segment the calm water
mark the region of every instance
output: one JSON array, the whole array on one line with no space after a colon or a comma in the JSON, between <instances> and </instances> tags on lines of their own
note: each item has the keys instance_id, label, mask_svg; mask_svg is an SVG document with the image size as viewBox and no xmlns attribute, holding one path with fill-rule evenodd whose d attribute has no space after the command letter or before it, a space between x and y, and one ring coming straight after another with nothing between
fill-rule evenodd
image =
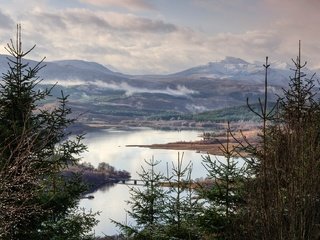
<instances>
[{"instance_id":1,"label":"calm water","mask_svg":"<svg viewBox=\"0 0 320 240\"><path fill-rule=\"evenodd\" d=\"M145 166L144 159L148 160L153 157L161 162L156 170L166 174L168 165L170 170L172 163L177 163L178 154L178 150L163 150L133 147L126 147L126 145L165 143L179 141L190 141L199 140L200 131L162 131L145 129L130 131L119 131L109 130L97 133L91 133L86 136L86 143L88 147L88 152L83 155L83 161L89 162L96 167L101 162L106 162L118 169L125 170L131 173L132 178L138 178L137 172L140 172L141 166ZM128 186L117 184L111 187L107 187L100 189L92 194L95 198L91 200L85 199L81 200L80 206L88 210L97 211L101 212L98 218L100 222L95 229L96 236L104 233L108 235L118 234L118 230L110 221L110 218L121 222L125 222L126 216L125 209L128 209L126 202L129 198ZM180 151L180 155L183 152L184 156L183 160L186 164L191 160L193 164L192 178L206 177L206 172L204 168L201 164L202 159L201 154L193 151Z\"/></svg>"}]
</instances>

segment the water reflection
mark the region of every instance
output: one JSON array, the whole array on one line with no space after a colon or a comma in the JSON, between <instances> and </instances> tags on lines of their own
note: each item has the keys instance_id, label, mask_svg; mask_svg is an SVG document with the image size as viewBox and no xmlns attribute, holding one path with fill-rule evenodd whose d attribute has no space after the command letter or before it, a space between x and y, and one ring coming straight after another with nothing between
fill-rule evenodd
<instances>
[{"instance_id":1,"label":"water reflection","mask_svg":"<svg viewBox=\"0 0 320 240\"><path fill-rule=\"evenodd\" d=\"M107 131L96 133L91 133L86 136L86 143L88 147L88 151L83 157L83 161L89 162L96 167L101 162L106 162L113 166L119 170L125 170L131 173L132 178L138 178L137 172L141 172L141 165L145 165L144 160L149 159L153 157L161 162L156 170L166 175L167 167L172 168L172 163L176 163L178 158L178 151L174 150L153 149L134 147L126 147L126 145L137 145L172 142L179 141L191 141L198 140L201 132L197 131L161 131L146 129L143 130L129 131ZM122 222L125 221L126 214L124 209L128 208L126 202L129 198L128 186L119 184L112 186L105 186L92 194L95 198L91 200L87 199L82 199L79 206L96 211L102 211L97 219L101 221L95 229L97 235L104 233L108 235L117 234L117 230L110 220L111 219ZM186 165L191 160L193 164L192 179L206 177L206 172L201 163L202 159L201 154L191 151L184 151L184 156L183 161Z\"/></svg>"},{"instance_id":2,"label":"water reflection","mask_svg":"<svg viewBox=\"0 0 320 240\"><path fill-rule=\"evenodd\" d=\"M113 184L106 184L100 187L99 190L104 193L108 192L111 188L115 186L115 184L111 183Z\"/></svg>"},{"instance_id":3,"label":"water reflection","mask_svg":"<svg viewBox=\"0 0 320 240\"><path fill-rule=\"evenodd\" d=\"M109 235L118 234L117 230L113 224L111 223L110 218L121 222L125 217L125 210L127 207L125 200L129 200L129 195L128 186L119 184L114 187L108 187L100 189L94 193L94 199L82 199L80 202L80 207L83 207L88 210L95 212L99 211L101 213L96 217L100 222L95 228L95 232L97 236L102 236L105 234Z\"/></svg>"}]
</instances>

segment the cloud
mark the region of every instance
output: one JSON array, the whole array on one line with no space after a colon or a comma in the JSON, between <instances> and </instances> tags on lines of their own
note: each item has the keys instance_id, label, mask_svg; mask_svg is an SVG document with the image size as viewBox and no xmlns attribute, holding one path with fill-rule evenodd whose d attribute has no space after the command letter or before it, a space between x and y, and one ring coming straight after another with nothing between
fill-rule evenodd
<instances>
[{"instance_id":1,"label":"cloud","mask_svg":"<svg viewBox=\"0 0 320 240\"><path fill-rule=\"evenodd\" d=\"M318 24L320 21L319 8L320 10L320 1L316 0L307 0L303 1L297 0L284 0L280 1L274 0L264 0L267 8L272 14L272 27L278 32L278 38L281 39L281 44L280 48L282 53L292 57L298 52L298 41L302 40L302 53L305 60L309 60L310 64L309 66L320 66L320 59L319 55L320 49L319 43L320 33L318 29Z\"/></svg>"},{"instance_id":2,"label":"cloud","mask_svg":"<svg viewBox=\"0 0 320 240\"><path fill-rule=\"evenodd\" d=\"M60 11L53 13L39 11L35 11L29 16L24 15L28 22L38 22L37 26L33 27L41 26L43 29L52 27L58 29L68 31L68 33L74 28L82 28L84 32L80 34L86 35L86 28L93 28L98 29L102 35L106 30L124 32L137 32L160 33L168 33L176 31L177 27L173 24L167 23L161 20L140 17L135 15L111 12L95 11L84 9L68 9L66 10Z\"/></svg>"},{"instance_id":3,"label":"cloud","mask_svg":"<svg viewBox=\"0 0 320 240\"><path fill-rule=\"evenodd\" d=\"M100 80L90 81L76 80L78 79L59 80L54 79L50 80L44 80L43 83L48 84L56 84L68 87L83 85L90 86L92 85L99 88L103 88L110 89L118 91L124 91L125 95L129 96L140 93L150 93L165 94L173 96L184 96L186 97L195 94L199 93L198 92L190 89L182 85L177 85L176 88L167 87L166 89L152 89L136 87L132 86L126 82L118 83L112 82L114 83L107 83Z\"/></svg>"},{"instance_id":4,"label":"cloud","mask_svg":"<svg viewBox=\"0 0 320 240\"><path fill-rule=\"evenodd\" d=\"M173 24L167 23L163 22L165 21L146 18L138 17L134 15L130 14L108 13L107 12L106 16L113 30L126 31L143 32L168 33L173 32L177 30L177 27Z\"/></svg>"},{"instance_id":5,"label":"cloud","mask_svg":"<svg viewBox=\"0 0 320 240\"><path fill-rule=\"evenodd\" d=\"M313 31L318 28L317 24L320 20L319 10L320 8L320 1L316 0L307 0L303 1L297 0L284 0L280 1L274 0L265 0L265 3L269 10L273 15L273 23L277 24L276 28L282 26L289 27L285 33L291 31L295 27L296 35L300 35L302 33ZM316 32L313 33L316 34Z\"/></svg>"},{"instance_id":6,"label":"cloud","mask_svg":"<svg viewBox=\"0 0 320 240\"><path fill-rule=\"evenodd\" d=\"M224 11L229 10L227 11L234 10L239 11L240 8L246 10L246 11L251 10L252 10L255 5L259 4L259 1L255 0L192 0L193 5L202 7L203 8L208 10L219 11Z\"/></svg>"},{"instance_id":7,"label":"cloud","mask_svg":"<svg viewBox=\"0 0 320 240\"><path fill-rule=\"evenodd\" d=\"M267 5L268 6L274 11L278 11L284 13L282 14L293 13L301 13L297 16L291 16L302 21L304 13L309 11L314 12L318 12L318 10L320 6L320 2L317 0L303 0L305 1L297 0L284 0L280 1L276 0L264 0ZM299 15L301 18L299 19Z\"/></svg>"},{"instance_id":8,"label":"cloud","mask_svg":"<svg viewBox=\"0 0 320 240\"><path fill-rule=\"evenodd\" d=\"M103 28L110 27L107 21L99 14L95 14L94 12L84 9L68 9L60 11L52 12L41 11L37 9L32 12L31 16L24 15L25 22L30 23L39 22L34 28L40 27L44 29L47 28L47 32L51 28L59 29L62 31L69 31L73 27L87 27L87 26L91 27ZM61 31L57 33L62 34Z\"/></svg>"},{"instance_id":9,"label":"cloud","mask_svg":"<svg viewBox=\"0 0 320 240\"><path fill-rule=\"evenodd\" d=\"M30 17L30 20L33 21L37 21L41 20L41 22L39 22L39 24L45 26L49 29L62 30L66 30L66 24L63 18L60 14L57 14L45 12L35 11L32 17Z\"/></svg>"},{"instance_id":10,"label":"cloud","mask_svg":"<svg viewBox=\"0 0 320 240\"><path fill-rule=\"evenodd\" d=\"M15 25L13 19L11 17L0 10L0 29L12 29L14 26Z\"/></svg>"},{"instance_id":11,"label":"cloud","mask_svg":"<svg viewBox=\"0 0 320 240\"><path fill-rule=\"evenodd\" d=\"M0 44L4 44L11 38L15 36L15 22L22 22L22 43L27 48L37 43L37 47L28 57L38 60L47 55L48 61L67 59L80 59L112 65L124 73L135 74L152 74L159 73L164 74L180 71L190 67L221 59L227 56L239 57L249 61L262 60L267 54L271 60L290 62L290 58L296 56L298 42L301 38L303 56L309 61L311 66L320 66L320 45L318 41L320 34L315 23L320 22L320 16L317 12L320 7L320 0L285 0L281 1L275 0L201 0L197 1L193 0L186 1L183 7L193 7L191 10L203 15L185 16L167 3L165 7L157 1L95 0L94 4L102 6L96 8L85 4L79 5L79 1L72 1L76 6L68 8L47 6L45 1L31 1L30 11L26 12L20 10L19 14L14 10L17 4L23 1L13 0L14 4L10 8L8 0L4 8L7 12L0 11ZM134 5L136 9L145 10L155 8L151 4L157 2L157 11L147 13L131 12L126 10ZM243 14L241 10L247 6L246 1L259 2L251 7L257 10L253 18L253 10L247 10ZM199 27L187 24L198 21L198 17L207 23ZM206 15L215 11L221 11L225 17L223 21L214 14ZM258 23L249 27L245 23L240 21L242 14L245 20ZM240 22L241 28L234 27L230 28L226 22L229 18L231 25ZM259 20L259 15L268 15L268 21L264 22ZM110 6L119 6L124 8L115 13ZM167 10L171 15L166 15L165 11L160 12L160 7ZM210 31L210 23L215 30ZM5 53L1 45L0 52ZM94 1L82 0L88 3ZM182 6L176 4L177 9Z\"/></svg>"},{"instance_id":12,"label":"cloud","mask_svg":"<svg viewBox=\"0 0 320 240\"><path fill-rule=\"evenodd\" d=\"M28 57L38 59L47 56L48 61L63 59L80 59L92 61L96 61L103 64L109 64L113 65L121 71L134 73L161 72L168 71L162 61L168 61L167 56L166 46L170 45L174 46L173 38L169 35L177 35L181 30L176 25L169 23L157 19L145 18L131 14L127 14L101 11L94 11L86 9L68 9L51 12L44 11L40 9L36 9L26 14L22 15L22 34L24 46L31 46L36 43L37 47ZM13 36L8 35L5 39L9 39ZM12 32L14 35L14 28Z\"/></svg>"},{"instance_id":13,"label":"cloud","mask_svg":"<svg viewBox=\"0 0 320 240\"><path fill-rule=\"evenodd\" d=\"M81 0L81 1L89 4L94 5L101 7L107 7L112 6L119 7L135 11L140 10L153 10L156 8L155 7L150 1L142 0Z\"/></svg>"}]
</instances>

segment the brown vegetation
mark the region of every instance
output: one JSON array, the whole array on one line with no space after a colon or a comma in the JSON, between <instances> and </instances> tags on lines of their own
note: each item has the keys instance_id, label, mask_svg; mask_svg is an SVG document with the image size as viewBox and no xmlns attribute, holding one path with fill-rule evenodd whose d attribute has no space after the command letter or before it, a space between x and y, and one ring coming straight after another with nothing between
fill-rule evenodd
<instances>
[{"instance_id":1,"label":"brown vegetation","mask_svg":"<svg viewBox=\"0 0 320 240\"><path fill-rule=\"evenodd\" d=\"M215 137L210 140L205 140L186 142L185 141L168 143L164 144L139 145L127 145L127 147L144 147L154 149L162 149L183 150L193 150L198 152L211 154L214 155L223 155L221 149L221 143L223 144L227 142L227 137L223 134L215 135ZM247 140L253 143L257 141L257 138L259 131L258 129L247 129L249 130L239 131L234 134L235 137L240 137L242 131L243 136L245 136ZM238 144L233 138L230 142L230 144L235 146Z\"/></svg>"}]
</instances>

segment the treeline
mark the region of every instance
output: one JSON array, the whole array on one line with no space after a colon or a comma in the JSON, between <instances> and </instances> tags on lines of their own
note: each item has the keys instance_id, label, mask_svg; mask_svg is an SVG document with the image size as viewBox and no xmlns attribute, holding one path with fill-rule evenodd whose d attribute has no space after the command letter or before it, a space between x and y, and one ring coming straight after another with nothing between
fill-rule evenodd
<instances>
[{"instance_id":1,"label":"treeline","mask_svg":"<svg viewBox=\"0 0 320 240\"><path fill-rule=\"evenodd\" d=\"M182 167L182 162L179 156L177 166L173 166L173 174L169 177L155 171L157 162L153 160L148 161L148 169L141 168L140 178L150 183L143 188L131 188L131 209L127 212L134 220L133 224L115 222L122 232L122 239L191 239L246 239L251 240L262 239L266 240L275 239L320 239L320 113L319 90L316 86L314 76L307 77L303 72L305 65L301 63L299 45L299 55L293 62L294 66L293 75L290 79L288 88L283 90L283 95L270 109L268 105L267 92L267 80L269 65L267 57L264 66L266 74L265 83L265 99L259 99L258 109L253 107L248 103L248 109L260 119L261 125L258 142L249 142L245 136L236 137L229 126L226 132L227 140L221 147L225 160L213 159L209 156L204 156L203 162L214 185L204 186L200 184L197 188L191 187L190 172L191 166ZM173 185L168 189L163 188L159 182L166 181ZM236 159L243 158L244 164L240 166Z\"/></svg>"},{"instance_id":2,"label":"treeline","mask_svg":"<svg viewBox=\"0 0 320 240\"><path fill-rule=\"evenodd\" d=\"M152 116L148 119L155 120L184 120L200 122L205 122L209 121L217 123L221 122L225 122L248 121L259 121L259 117L248 109L247 105L243 105L239 106L221 109L209 111L202 112L194 114L186 114L174 112L167 112ZM258 103L251 105L254 109L258 110L260 107ZM275 102L268 103L268 108L271 109L275 104Z\"/></svg>"}]
</instances>

